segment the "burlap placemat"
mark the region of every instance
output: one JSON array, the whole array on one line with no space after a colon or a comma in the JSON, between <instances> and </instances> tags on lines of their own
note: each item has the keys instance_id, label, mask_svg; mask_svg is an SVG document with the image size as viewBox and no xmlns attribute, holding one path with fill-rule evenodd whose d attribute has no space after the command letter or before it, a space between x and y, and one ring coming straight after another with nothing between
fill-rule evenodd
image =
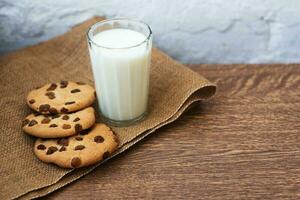
<instances>
[{"instance_id":1,"label":"burlap placemat","mask_svg":"<svg viewBox=\"0 0 300 200\"><path fill-rule=\"evenodd\" d=\"M23 133L21 127L21 122L24 117L31 112L25 103L26 94L33 88L49 82L64 80L70 80L81 81L93 84L85 34L88 27L103 18L94 18L74 28L68 33L44 43L32 46L0 58L0 88L1 95L0 104L1 110L0 117L1 121L0 170L0 199L10 199L14 198L29 199L45 195L75 180L88 173L100 164L85 168L74 170L63 169L50 164L44 164L35 157L32 150L34 138ZM216 87L207 80L172 59L158 50L154 48L152 59L150 85L149 115L146 120L136 125L124 128L113 128L120 139L120 148L115 155L119 154L155 130L177 119L188 106L194 102L211 97L215 92Z\"/></svg>"}]
</instances>

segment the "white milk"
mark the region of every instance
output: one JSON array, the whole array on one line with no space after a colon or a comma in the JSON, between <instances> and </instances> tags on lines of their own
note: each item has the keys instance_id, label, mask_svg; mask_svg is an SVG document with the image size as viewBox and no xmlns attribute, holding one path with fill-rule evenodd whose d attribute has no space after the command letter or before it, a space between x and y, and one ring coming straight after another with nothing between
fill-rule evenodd
<instances>
[{"instance_id":1,"label":"white milk","mask_svg":"<svg viewBox=\"0 0 300 200\"><path fill-rule=\"evenodd\" d=\"M90 51L92 65L97 94L101 111L104 116L110 119L118 121L131 120L139 117L147 111L150 66L151 48L146 48L147 42L140 44L147 39L143 34L129 29L117 28L119 29L104 30L93 37L93 41L100 46L93 45ZM108 49L110 48L124 48L122 49ZM137 45L137 47L131 47Z\"/></svg>"}]
</instances>

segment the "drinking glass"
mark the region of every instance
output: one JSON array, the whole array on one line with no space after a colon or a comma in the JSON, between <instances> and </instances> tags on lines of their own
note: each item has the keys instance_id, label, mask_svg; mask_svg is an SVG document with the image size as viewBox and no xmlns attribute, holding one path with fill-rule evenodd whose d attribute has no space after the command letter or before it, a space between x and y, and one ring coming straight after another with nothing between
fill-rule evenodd
<instances>
[{"instance_id":1,"label":"drinking glass","mask_svg":"<svg viewBox=\"0 0 300 200\"><path fill-rule=\"evenodd\" d=\"M147 115L149 90L149 82L151 58L152 40L152 32L150 27L145 23L136 20L124 19L114 19L101 21L91 26L87 33L88 46L97 96L100 113L103 120L114 126L127 126L140 121Z\"/></svg>"}]
</instances>

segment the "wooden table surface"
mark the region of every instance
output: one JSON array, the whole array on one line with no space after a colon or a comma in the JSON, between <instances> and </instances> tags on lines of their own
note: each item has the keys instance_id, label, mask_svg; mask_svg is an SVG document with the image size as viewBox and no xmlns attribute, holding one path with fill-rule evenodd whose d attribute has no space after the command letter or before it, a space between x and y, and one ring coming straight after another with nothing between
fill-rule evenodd
<instances>
[{"instance_id":1,"label":"wooden table surface","mask_svg":"<svg viewBox=\"0 0 300 200\"><path fill-rule=\"evenodd\" d=\"M130 149L101 166L91 173L69 185L49 195L43 199L166 199L300 199L300 65L192 65L192 69L206 77L218 85L217 94L211 100L197 104L171 125L162 128Z\"/></svg>"}]
</instances>

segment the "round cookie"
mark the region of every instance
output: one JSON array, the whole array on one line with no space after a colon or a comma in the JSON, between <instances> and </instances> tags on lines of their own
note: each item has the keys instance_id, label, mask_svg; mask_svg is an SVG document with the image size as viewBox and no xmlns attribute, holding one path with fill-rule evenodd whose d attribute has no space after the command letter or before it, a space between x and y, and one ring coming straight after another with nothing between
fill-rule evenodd
<instances>
[{"instance_id":1,"label":"round cookie","mask_svg":"<svg viewBox=\"0 0 300 200\"><path fill-rule=\"evenodd\" d=\"M54 138L70 136L75 134L81 131L89 128L94 125L95 121L95 111L93 107L89 107L82 110L73 113L67 114L58 114L51 116L47 115L33 114L28 115L23 122L23 130L27 133L34 136L44 138Z\"/></svg>"},{"instance_id":2,"label":"round cookie","mask_svg":"<svg viewBox=\"0 0 300 200\"><path fill-rule=\"evenodd\" d=\"M26 100L28 105L33 109L38 112L44 114L70 113L84 108L90 106L94 102L95 98L95 92L94 88L86 84L80 82L62 81L59 83L53 83L45 85L40 88L31 91L28 95Z\"/></svg>"},{"instance_id":3,"label":"round cookie","mask_svg":"<svg viewBox=\"0 0 300 200\"><path fill-rule=\"evenodd\" d=\"M61 167L68 168L77 168L86 166L94 164L109 157L117 148L119 143L116 135L111 131L109 127L104 124L95 124L91 130L83 132L77 135L66 138L56 139L37 139L34 146L34 152L39 159L44 162L49 163L53 163Z\"/></svg>"}]
</instances>

